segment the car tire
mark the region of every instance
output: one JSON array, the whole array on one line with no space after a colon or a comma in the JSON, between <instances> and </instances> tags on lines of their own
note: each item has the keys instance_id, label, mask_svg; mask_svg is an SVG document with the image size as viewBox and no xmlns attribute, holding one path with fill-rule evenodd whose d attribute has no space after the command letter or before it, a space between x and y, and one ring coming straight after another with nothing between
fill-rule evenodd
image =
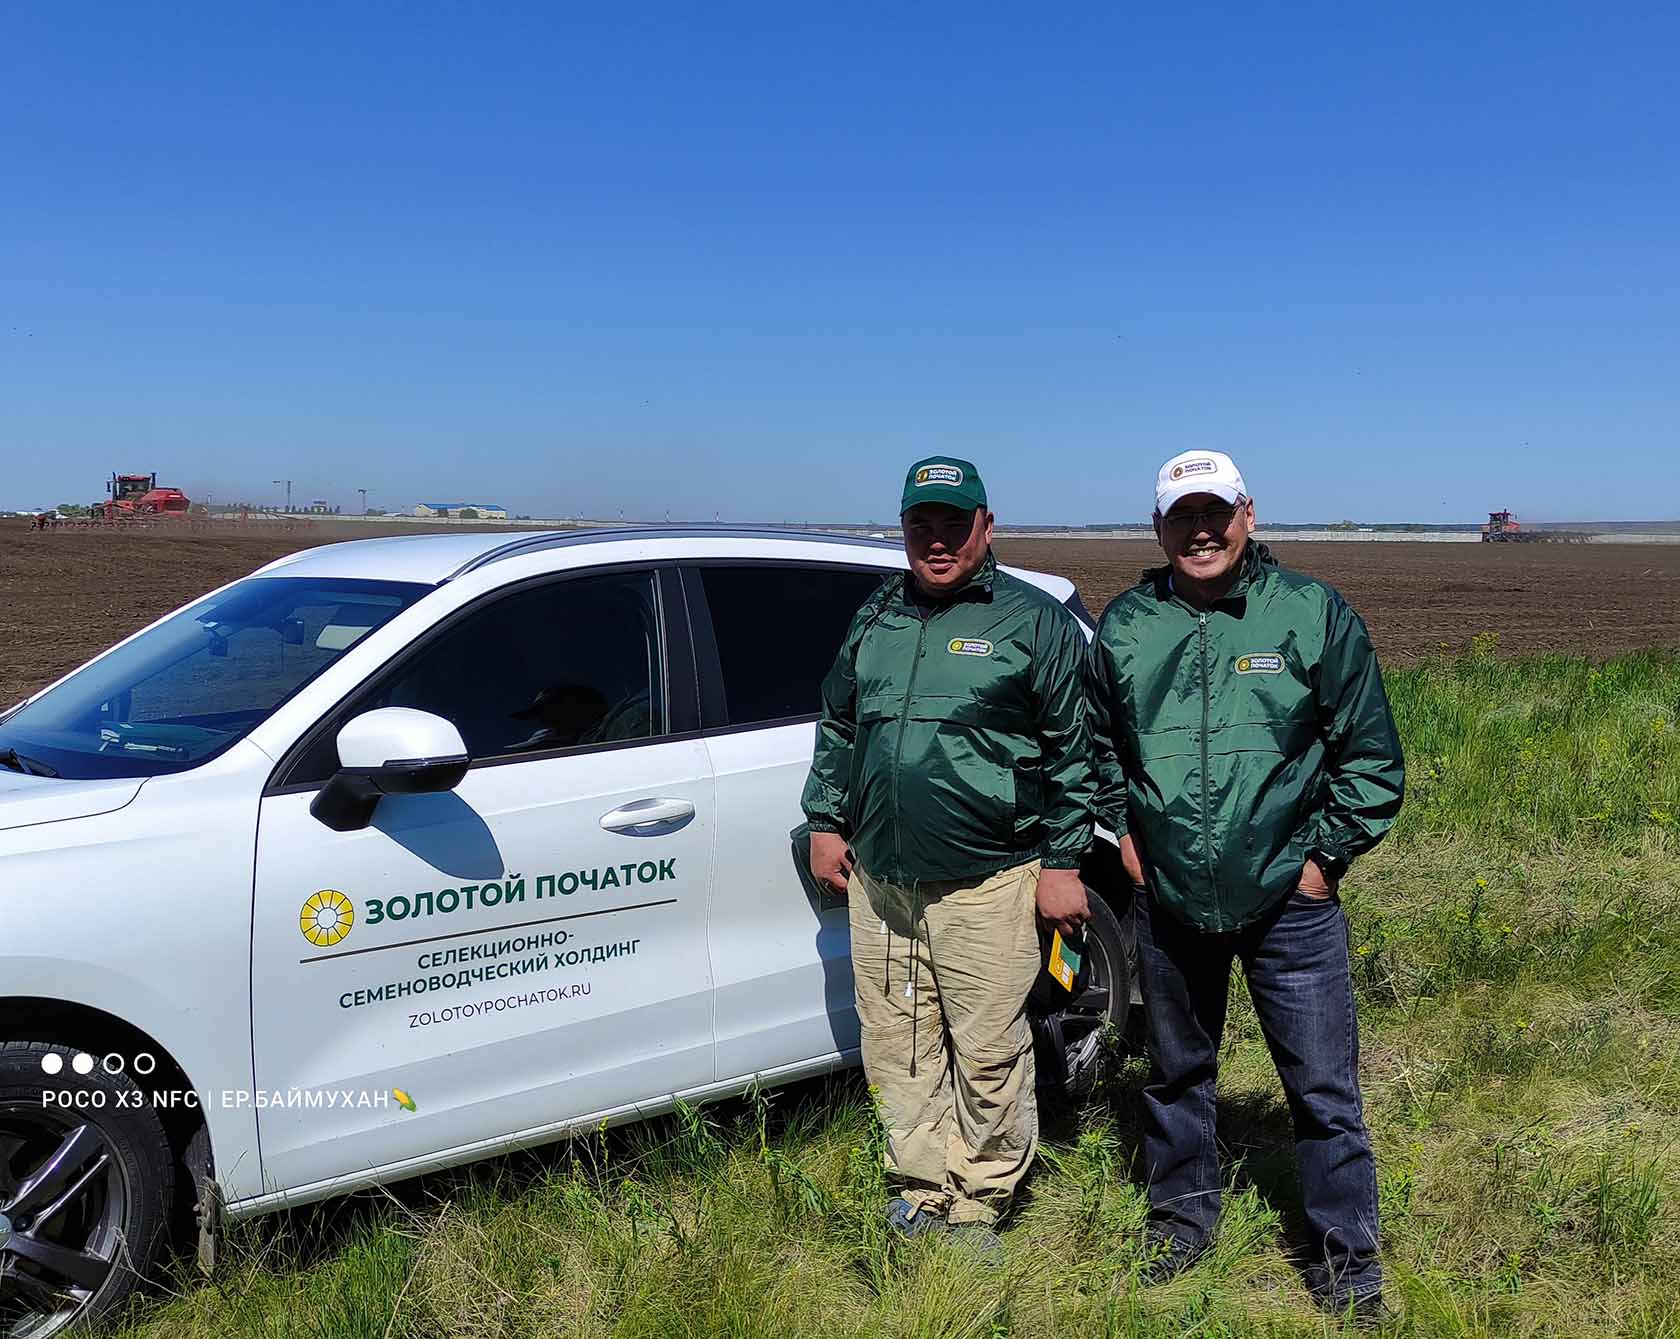
<instances>
[{"instance_id":1,"label":"car tire","mask_svg":"<svg viewBox=\"0 0 1680 1339\"><path fill-rule=\"evenodd\" d=\"M1085 928L1085 961L1071 996L1043 972L1028 1002L1033 1025L1039 1086L1047 1095L1077 1102L1085 1100L1097 1090L1127 1040L1136 964L1135 933L1130 906L1117 908L1087 885L1090 919Z\"/></svg>"},{"instance_id":2,"label":"car tire","mask_svg":"<svg viewBox=\"0 0 1680 1339\"><path fill-rule=\"evenodd\" d=\"M109 1074L96 1057L88 1073L75 1072L80 1046L33 1041L0 1042L0 1332L39 1339L112 1313L155 1269L164 1246L175 1178L174 1160L161 1123L142 1090L126 1074Z\"/></svg>"}]
</instances>

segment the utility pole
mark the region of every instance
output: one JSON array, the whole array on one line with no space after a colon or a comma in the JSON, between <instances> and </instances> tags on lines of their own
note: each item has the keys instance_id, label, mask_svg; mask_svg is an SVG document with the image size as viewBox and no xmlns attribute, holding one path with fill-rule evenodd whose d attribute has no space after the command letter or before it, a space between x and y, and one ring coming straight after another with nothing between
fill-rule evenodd
<instances>
[{"instance_id":1,"label":"utility pole","mask_svg":"<svg viewBox=\"0 0 1680 1339\"><path fill-rule=\"evenodd\" d=\"M272 483L276 485L284 484L285 488L285 512L289 514L292 509L292 481L288 479L284 480L275 479Z\"/></svg>"},{"instance_id":2,"label":"utility pole","mask_svg":"<svg viewBox=\"0 0 1680 1339\"><path fill-rule=\"evenodd\" d=\"M365 516L367 512L366 502L368 490L364 488L358 488L357 491L360 496L361 502L361 514Z\"/></svg>"}]
</instances>

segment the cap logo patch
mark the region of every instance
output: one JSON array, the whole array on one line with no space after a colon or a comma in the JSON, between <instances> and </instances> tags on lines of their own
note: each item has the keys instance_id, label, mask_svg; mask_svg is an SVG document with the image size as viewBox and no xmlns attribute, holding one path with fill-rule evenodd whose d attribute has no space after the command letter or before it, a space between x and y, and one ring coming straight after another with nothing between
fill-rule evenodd
<instances>
[{"instance_id":1,"label":"cap logo patch","mask_svg":"<svg viewBox=\"0 0 1680 1339\"><path fill-rule=\"evenodd\" d=\"M940 485L960 486L964 480L964 472L959 467L943 464L923 466L916 473L915 486Z\"/></svg>"},{"instance_id":2,"label":"cap logo patch","mask_svg":"<svg viewBox=\"0 0 1680 1339\"><path fill-rule=\"evenodd\" d=\"M1237 658L1234 665L1235 671L1238 675L1255 674L1281 674L1285 668L1283 656L1276 653L1249 653Z\"/></svg>"},{"instance_id":3,"label":"cap logo patch","mask_svg":"<svg viewBox=\"0 0 1680 1339\"><path fill-rule=\"evenodd\" d=\"M948 652L955 655L977 656L982 657L991 655L994 648L990 640L954 638L948 644Z\"/></svg>"},{"instance_id":4,"label":"cap logo patch","mask_svg":"<svg viewBox=\"0 0 1680 1339\"><path fill-rule=\"evenodd\" d=\"M1177 481L1189 475L1196 475L1217 472L1216 463L1209 459L1199 459L1184 462L1174 467L1170 475L1172 481Z\"/></svg>"}]
</instances>

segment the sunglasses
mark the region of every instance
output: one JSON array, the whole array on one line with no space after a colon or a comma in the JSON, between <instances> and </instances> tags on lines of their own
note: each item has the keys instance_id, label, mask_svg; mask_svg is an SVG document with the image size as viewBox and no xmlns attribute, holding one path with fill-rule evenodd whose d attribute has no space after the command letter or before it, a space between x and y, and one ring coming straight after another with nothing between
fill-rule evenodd
<instances>
[{"instance_id":1,"label":"sunglasses","mask_svg":"<svg viewBox=\"0 0 1680 1339\"><path fill-rule=\"evenodd\" d=\"M1174 509L1162 518L1164 525L1181 530L1189 528L1200 529L1205 528L1222 532L1229 526L1237 511L1247 502L1243 498L1238 504L1199 509L1194 511Z\"/></svg>"}]
</instances>

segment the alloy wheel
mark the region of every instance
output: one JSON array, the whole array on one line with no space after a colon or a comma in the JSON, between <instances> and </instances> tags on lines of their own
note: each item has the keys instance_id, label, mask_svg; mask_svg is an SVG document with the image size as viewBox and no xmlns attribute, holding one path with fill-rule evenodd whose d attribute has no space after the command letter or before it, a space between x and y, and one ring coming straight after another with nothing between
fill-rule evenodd
<instances>
[{"instance_id":1,"label":"alloy wheel","mask_svg":"<svg viewBox=\"0 0 1680 1339\"><path fill-rule=\"evenodd\" d=\"M0 1105L0 1335L7 1339L41 1339L68 1325L84 1310L110 1276L121 1251L129 1195L123 1168L100 1129L73 1112L59 1112L14 1102Z\"/></svg>"}]
</instances>

